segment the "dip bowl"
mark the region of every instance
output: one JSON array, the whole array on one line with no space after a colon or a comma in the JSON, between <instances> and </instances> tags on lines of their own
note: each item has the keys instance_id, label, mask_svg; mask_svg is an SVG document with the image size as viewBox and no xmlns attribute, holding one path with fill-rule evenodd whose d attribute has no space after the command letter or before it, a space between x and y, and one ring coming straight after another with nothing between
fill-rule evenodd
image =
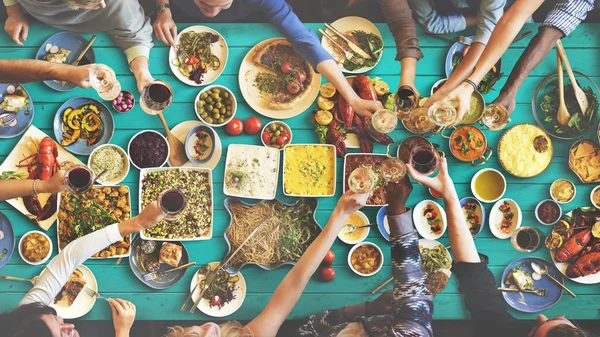
<instances>
[{"instance_id":1,"label":"dip bowl","mask_svg":"<svg viewBox=\"0 0 600 337\"><path fill-rule=\"evenodd\" d=\"M381 270L384 262L384 257L382 252L380 248L376 244L369 242L362 242L353 246L350 251L348 255L348 263L352 271L358 275L364 277L368 277L374 275ZM378 253L380 257L380 261L378 267L372 272L367 274L360 272L353 266L352 261L352 255L358 248L363 246L367 246L374 247Z\"/></svg>"},{"instance_id":2,"label":"dip bowl","mask_svg":"<svg viewBox=\"0 0 600 337\"><path fill-rule=\"evenodd\" d=\"M590 196L590 200L593 206L597 208L598 209L600 209L600 204L598 204L595 202L594 201L594 194L598 191L600 191L600 185L598 185L591 191Z\"/></svg>"},{"instance_id":3,"label":"dip bowl","mask_svg":"<svg viewBox=\"0 0 600 337\"><path fill-rule=\"evenodd\" d=\"M199 125L192 128L188 133L185 143L186 157L192 162L196 164L200 164L208 162L211 159L215 149L215 131L211 127L203 125ZM210 149L206 150L210 153L203 159L196 159L194 156L195 152L194 148L196 144L197 137L196 134L198 131L202 131L206 133L210 139Z\"/></svg>"},{"instance_id":4,"label":"dip bowl","mask_svg":"<svg viewBox=\"0 0 600 337\"><path fill-rule=\"evenodd\" d=\"M43 264L49 259L52 254L53 248L52 240L50 239L48 235L40 231L34 230L33 230L24 234L19 241L18 248L19 253L21 257L24 261L30 265L39 265ZM25 238L26 238L31 234L32 234L35 233L43 236L49 242L49 246L50 248L48 254L42 260L35 262L33 262L29 260L24 257L24 253L22 249L22 245Z\"/></svg>"},{"instance_id":5,"label":"dip bowl","mask_svg":"<svg viewBox=\"0 0 600 337\"><path fill-rule=\"evenodd\" d=\"M549 190L550 192L551 198L555 201L560 204L566 204L570 202L575 198L576 194L576 185L571 182L570 180L561 178L554 181L551 185ZM574 191L572 196L569 200L563 201L559 200L552 192L553 187L560 181L565 181L569 183L573 188Z\"/></svg>"},{"instance_id":6,"label":"dip bowl","mask_svg":"<svg viewBox=\"0 0 600 337\"><path fill-rule=\"evenodd\" d=\"M562 210L559 204L559 203L554 200L550 199L547 199L540 201L537 205L535 209L535 216L538 221L542 224L547 225L552 225L559 221L562 216ZM558 209L558 216L554 221L550 222L546 222L541 219L540 216L539 212L541 212L541 208L544 203L548 203L550 204Z\"/></svg>"},{"instance_id":7,"label":"dip bowl","mask_svg":"<svg viewBox=\"0 0 600 337\"><path fill-rule=\"evenodd\" d=\"M497 170L491 168L487 168L479 171L474 175L471 181L471 190L474 196L479 200L485 203L491 203L496 201L500 199L505 194L506 190L506 184L507 186L506 180L503 174ZM492 199L487 199L482 197L478 192L476 188L476 182L479 177L484 173L489 171L493 171L502 178L502 191L496 198Z\"/></svg>"},{"instance_id":8,"label":"dip bowl","mask_svg":"<svg viewBox=\"0 0 600 337\"><path fill-rule=\"evenodd\" d=\"M370 231L370 227L367 227L363 228L357 229L357 231L362 231L362 234L358 239L354 240L349 240L344 234L343 236L344 229L342 229L338 235L338 238L344 243L353 245L363 241L366 239ZM354 214L355 214L362 220L362 224L360 225L369 225L369 222L370 223L368 218L363 212L359 211L355 211Z\"/></svg>"},{"instance_id":9,"label":"dip bowl","mask_svg":"<svg viewBox=\"0 0 600 337\"><path fill-rule=\"evenodd\" d=\"M170 155L170 148L167 139L160 133L156 131L152 130L144 130L135 134L131 139L128 144L128 156L131 163L131 164L139 170L143 169L137 165L134 161L131 155L131 147L133 140L137 138L139 136L145 133L155 133L159 135L167 146L167 151L165 159L160 165L159 165L155 167L160 167L164 166L166 162L167 162Z\"/></svg>"}]
</instances>

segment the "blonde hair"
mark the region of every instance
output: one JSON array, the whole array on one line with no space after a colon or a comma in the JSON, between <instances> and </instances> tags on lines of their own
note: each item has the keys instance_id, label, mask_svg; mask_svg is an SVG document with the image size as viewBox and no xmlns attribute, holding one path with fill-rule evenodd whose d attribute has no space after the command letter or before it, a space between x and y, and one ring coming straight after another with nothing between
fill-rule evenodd
<instances>
[{"instance_id":1,"label":"blonde hair","mask_svg":"<svg viewBox=\"0 0 600 337\"><path fill-rule=\"evenodd\" d=\"M70 6L76 8L86 7L90 6L94 6L100 4L102 0L62 0Z\"/></svg>"},{"instance_id":2,"label":"blonde hair","mask_svg":"<svg viewBox=\"0 0 600 337\"><path fill-rule=\"evenodd\" d=\"M219 337L254 337L253 332L248 328L236 321L229 321L219 325L221 333ZM165 336L163 337L191 337L194 335L184 335L184 328L180 326L175 326L173 327L169 327Z\"/></svg>"}]
</instances>

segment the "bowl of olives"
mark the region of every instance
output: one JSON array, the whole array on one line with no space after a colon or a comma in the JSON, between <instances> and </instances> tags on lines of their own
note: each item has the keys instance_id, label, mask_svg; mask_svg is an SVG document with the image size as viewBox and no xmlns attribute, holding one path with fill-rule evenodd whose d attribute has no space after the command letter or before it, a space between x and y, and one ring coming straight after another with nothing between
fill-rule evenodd
<instances>
[{"instance_id":1,"label":"bowl of olives","mask_svg":"<svg viewBox=\"0 0 600 337\"><path fill-rule=\"evenodd\" d=\"M211 85L200 91L196 97L194 106L197 117L203 122L211 126L216 127L224 126L226 124L234 117L237 109L237 101L232 91L225 87L220 85Z\"/></svg>"},{"instance_id":2,"label":"bowl of olives","mask_svg":"<svg viewBox=\"0 0 600 337\"><path fill-rule=\"evenodd\" d=\"M287 145L291 143L292 137L292 132L290 127L286 123L279 121L272 121L265 125L262 131L261 135L261 139L264 146L280 149L283 149Z\"/></svg>"}]
</instances>

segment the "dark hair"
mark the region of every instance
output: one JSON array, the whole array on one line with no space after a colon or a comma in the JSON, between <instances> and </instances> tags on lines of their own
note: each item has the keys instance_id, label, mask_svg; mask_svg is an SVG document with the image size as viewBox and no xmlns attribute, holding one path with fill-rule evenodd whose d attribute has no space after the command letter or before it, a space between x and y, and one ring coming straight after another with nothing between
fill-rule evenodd
<instances>
[{"instance_id":1,"label":"dark hair","mask_svg":"<svg viewBox=\"0 0 600 337\"><path fill-rule=\"evenodd\" d=\"M578 328L568 324L562 324L554 327L547 332L546 336L549 337L585 337L589 336L585 332Z\"/></svg>"},{"instance_id":2,"label":"dark hair","mask_svg":"<svg viewBox=\"0 0 600 337\"><path fill-rule=\"evenodd\" d=\"M36 302L20 306L13 310L12 311L0 314L0 327L2 327L3 332L3 336L12 337L52 337L49 329L45 322L40 317L44 315L56 315L55 309L41 303Z\"/></svg>"}]
</instances>

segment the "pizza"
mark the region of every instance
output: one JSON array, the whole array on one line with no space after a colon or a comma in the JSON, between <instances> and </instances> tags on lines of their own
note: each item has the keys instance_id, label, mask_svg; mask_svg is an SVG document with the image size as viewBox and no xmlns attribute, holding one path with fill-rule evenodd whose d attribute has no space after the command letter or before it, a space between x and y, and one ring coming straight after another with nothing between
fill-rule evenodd
<instances>
[{"instance_id":1,"label":"pizza","mask_svg":"<svg viewBox=\"0 0 600 337\"><path fill-rule=\"evenodd\" d=\"M69 277L66 283L60 291L55 298L54 303L68 307L71 306L81 291L82 291L86 284L86 281L82 278L84 277L83 273L79 270L75 270Z\"/></svg>"},{"instance_id":2,"label":"pizza","mask_svg":"<svg viewBox=\"0 0 600 337\"><path fill-rule=\"evenodd\" d=\"M311 66L293 47L286 39L279 39L266 44L256 52L252 61L256 65L261 68L258 74L255 78L254 84L262 94L269 98L267 108L274 110L285 110L290 108L310 94L310 86L314 76L314 72Z\"/></svg>"}]
</instances>

